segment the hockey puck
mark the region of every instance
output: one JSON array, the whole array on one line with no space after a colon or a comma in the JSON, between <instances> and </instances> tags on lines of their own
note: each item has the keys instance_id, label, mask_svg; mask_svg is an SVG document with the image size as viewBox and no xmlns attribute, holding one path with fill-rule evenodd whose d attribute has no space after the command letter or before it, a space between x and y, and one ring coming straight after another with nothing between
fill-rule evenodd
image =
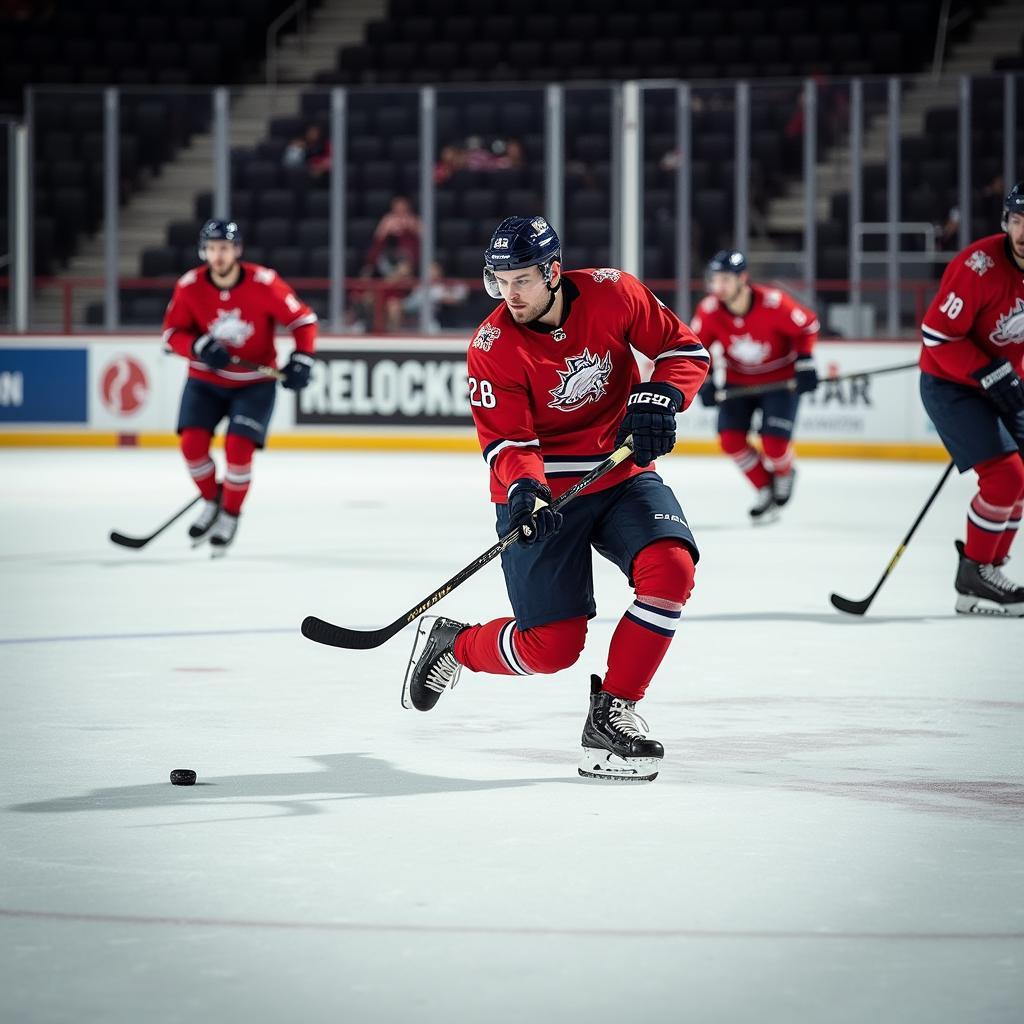
<instances>
[{"instance_id":1,"label":"hockey puck","mask_svg":"<svg viewBox=\"0 0 1024 1024\"><path fill-rule=\"evenodd\" d=\"M190 786L195 784L197 776L195 771L188 769L176 769L171 771L170 776L171 783L178 786Z\"/></svg>"}]
</instances>

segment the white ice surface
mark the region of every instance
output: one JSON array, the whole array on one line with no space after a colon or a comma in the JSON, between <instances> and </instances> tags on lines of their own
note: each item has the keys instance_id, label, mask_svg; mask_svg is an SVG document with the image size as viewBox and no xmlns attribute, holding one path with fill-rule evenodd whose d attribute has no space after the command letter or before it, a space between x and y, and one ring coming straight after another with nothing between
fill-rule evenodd
<instances>
[{"instance_id":1,"label":"white ice surface","mask_svg":"<svg viewBox=\"0 0 1024 1024\"><path fill-rule=\"evenodd\" d=\"M348 653L308 643L297 630L305 613L368 628L392 620L493 542L483 462L476 456L263 452L235 548L220 562L187 548L182 523L142 552L112 547L107 531L146 532L190 494L175 451L4 451L0 453L0 1018L6 1022L593 1022L980 1022L1024 1020L1024 622L967 619L953 615L954 537L961 535L971 481L952 479L865 620L844 618L828 606L829 591L866 596L942 470L941 466L805 461L784 523L758 531L745 523L750 488L725 460L674 457L661 466L687 511L704 555L682 627L643 708L668 753L660 779L646 787L587 783L575 774L589 671L601 672L612 628L631 598L615 569L597 558L598 615L579 665L553 678L508 679L468 674L430 715L402 710L398 697L412 630L374 652ZM496 563L439 605L444 613L477 621L507 611ZM171 787L168 772L191 766L203 785Z\"/></svg>"}]
</instances>

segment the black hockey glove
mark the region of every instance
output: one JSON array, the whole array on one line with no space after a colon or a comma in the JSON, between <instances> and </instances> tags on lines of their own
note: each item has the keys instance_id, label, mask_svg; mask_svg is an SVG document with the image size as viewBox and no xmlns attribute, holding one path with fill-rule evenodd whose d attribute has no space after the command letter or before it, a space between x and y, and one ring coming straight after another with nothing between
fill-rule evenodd
<instances>
[{"instance_id":1,"label":"black hockey glove","mask_svg":"<svg viewBox=\"0 0 1024 1024\"><path fill-rule=\"evenodd\" d=\"M698 397L704 406L710 408L716 407L718 404L716 397L716 386L710 375L709 376L699 390Z\"/></svg>"},{"instance_id":2,"label":"black hockey glove","mask_svg":"<svg viewBox=\"0 0 1024 1024\"><path fill-rule=\"evenodd\" d=\"M192 354L213 369L222 369L230 363L231 357L223 342L207 333L195 339L192 345Z\"/></svg>"},{"instance_id":3,"label":"black hockey glove","mask_svg":"<svg viewBox=\"0 0 1024 1024\"><path fill-rule=\"evenodd\" d=\"M305 353L295 352L291 356L288 362L283 369L284 377L282 386L299 392L308 385L314 361L313 357Z\"/></svg>"},{"instance_id":4,"label":"black hockey glove","mask_svg":"<svg viewBox=\"0 0 1024 1024\"><path fill-rule=\"evenodd\" d=\"M627 436L633 434L634 462L644 468L657 458L670 452L674 447L676 436L676 417L683 400L682 392L670 385L654 381L634 386L627 400L626 406L627 410L618 430L615 444L618 448Z\"/></svg>"},{"instance_id":5,"label":"black hockey glove","mask_svg":"<svg viewBox=\"0 0 1024 1024\"><path fill-rule=\"evenodd\" d=\"M1015 415L1024 409L1024 384L1008 360L995 360L970 375L978 381L982 389L999 411L1011 415Z\"/></svg>"},{"instance_id":6,"label":"black hockey glove","mask_svg":"<svg viewBox=\"0 0 1024 1024\"><path fill-rule=\"evenodd\" d=\"M538 481L529 477L516 480L508 488L508 507L511 529L520 531L520 542L527 544L532 544L558 531L562 525L563 517L561 513L552 511L548 506L552 499L551 491ZM546 504L535 511L535 506L538 499Z\"/></svg>"},{"instance_id":7,"label":"black hockey glove","mask_svg":"<svg viewBox=\"0 0 1024 1024\"><path fill-rule=\"evenodd\" d=\"M813 360L810 356L797 358L795 366L796 394L802 394L815 391L818 386L819 378Z\"/></svg>"}]
</instances>

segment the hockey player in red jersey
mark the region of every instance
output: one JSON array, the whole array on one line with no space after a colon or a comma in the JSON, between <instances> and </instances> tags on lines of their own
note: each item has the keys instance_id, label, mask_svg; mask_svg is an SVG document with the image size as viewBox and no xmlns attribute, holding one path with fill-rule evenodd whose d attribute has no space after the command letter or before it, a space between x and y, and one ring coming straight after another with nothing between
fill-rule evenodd
<instances>
[{"instance_id":1,"label":"hockey player in red jersey","mask_svg":"<svg viewBox=\"0 0 1024 1024\"><path fill-rule=\"evenodd\" d=\"M574 664L583 650L588 620L596 614L592 570L592 547L619 567L635 589L635 598L613 633L604 677L592 676L590 709L583 732L580 774L604 779L645 780L655 778L663 750L635 709L665 655L693 583L698 550L677 499L653 469L653 460L673 450L676 414L690 405L707 373L709 355L691 331L632 275L611 268L562 272L559 238L543 218L511 217L499 224L485 253L484 278L490 296L504 300L477 330L468 352L469 397L484 458L490 467L490 498L495 503L498 536L519 530L521 539L502 554L502 566L514 614L477 626L442 618L421 625L403 690L403 704L429 711L462 669L508 675L554 674ZM630 434L635 454L558 512L547 504L605 459ZM655 363L651 381L642 383L631 345Z\"/></svg>"},{"instance_id":2,"label":"hockey player in red jersey","mask_svg":"<svg viewBox=\"0 0 1024 1024\"><path fill-rule=\"evenodd\" d=\"M242 236L236 223L212 220L205 224L199 235L199 256L205 263L180 277L164 317L164 341L173 351L189 360L189 371L179 413L180 446L189 471L205 501L201 513L188 532L196 545L208 538L214 555L223 554L235 537L240 512L250 484L253 453L264 445L276 394L275 380L243 363L276 367L275 326L286 326L295 339L295 350L284 368L283 386L298 391L309 383L318 317L273 270L240 260ZM220 487L209 447L216 427L225 416L228 420L226 443L226 470Z\"/></svg>"},{"instance_id":3,"label":"hockey player in red jersey","mask_svg":"<svg viewBox=\"0 0 1024 1024\"><path fill-rule=\"evenodd\" d=\"M735 462L757 491L756 503L749 511L754 524L773 522L792 496L795 474L791 442L800 394L816 389L818 380L812 354L820 327L817 316L782 290L751 283L743 252L722 250L713 257L707 268L708 295L700 304L690 326L708 349L716 341L723 347L726 387L742 387L795 381L795 389L772 391L756 396L739 397L721 402L718 424L720 446ZM761 410L761 454L748 441L754 410ZM710 374L700 394L705 406L716 406L715 385Z\"/></svg>"},{"instance_id":4,"label":"hockey player in red jersey","mask_svg":"<svg viewBox=\"0 0 1024 1024\"><path fill-rule=\"evenodd\" d=\"M923 319L920 391L925 408L960 472L975 469L979 489L967 509L966 542L956 541L959 561L955 583L957 612L1024 616L1024 587L1009 580L1000 569L1006 563L1024 511L1024 331L1024 185L1023 181L1014 186L1005 198L1001 233L983 238L964 249L947 266L935 297Z\"/></svg>"}]
</instances>

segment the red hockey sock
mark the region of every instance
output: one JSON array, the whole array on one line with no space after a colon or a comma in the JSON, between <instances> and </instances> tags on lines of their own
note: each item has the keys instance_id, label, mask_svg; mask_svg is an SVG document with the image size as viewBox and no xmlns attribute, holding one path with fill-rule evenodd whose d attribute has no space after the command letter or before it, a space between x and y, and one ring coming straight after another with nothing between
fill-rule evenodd
<instances>
[{"instance_id":1,"label":"red hockey sock","mask_svg":"<svg viewBox=\"0 0 1024 1024\"><path fill-rule=\"evenodd\" d=\"M747 441L745 432L728 430L720 433L719 437L721 449L733 458L739 468L756 488L768 486L770 482L770 477L757 451Z\"/></svg>"},{"instance_id":2,"label":"red hockey sock","mask_svg":"<svg viewBox=\"0 0 1024 1024\"><path fill-rule=\"evenodd\" d=\"M1015 504L1002 536L999 541L994 560L995 564L1001 564L1008 558L1011 547L1016 537L1021 521L1024 516L1024 498Z\"/></svg>"},{"instance_id":3,"label":"red hockey sock","mask_svg":"<svg viewBox=\"0 0 1024 1024\"><path fill-rule=\"evenodd\" d=\"M968 508L965 555L976 562L988 564L998 560L1001 547L1008 551L1013 538L1007 541L1005 534L1016 506L1024 494L1024 461L1015 453L988 460L974 467L979 479L979 490Z\"/></svg>"},{"instance_id":4,"label":"red hockey sock","mask_svg":"<svg viewBox=\"0 0 1024 1024\"><path fill-rule=\"evenodd\" d=\"M632 573L636 598L616 628L611 641L603 689L623 699L640 700L667 652L681 615L681 611L693 588L695 566L691 552L679 539L667 538L653 543L642 549L634 559Z\"/></svg>"},{"instance_id":5,"label":"red hockey sock","mask_svg":"<svg viewBox=\"0 0 1024 1024\"><path fill-rule=\"evenodd\" d=\"M587 618L582 616L552 623L526 630L519 630L513 618L494 619L482 625L470 626L456 637L454 652L457 660L472 671L508 675L551 674L575 664L583 648L587 630Z\"/></svg>"},{"instance_id":6,"label":"red hockey sock","mask_svg":"<svg viewBox=\"0 0 1024 1024\"><path fill-rule=\"evenodd\" d=\"M225 511L235 516L239 514L250 485L253 454L255 450L255 444L251 439L228 433L225 444L227 465L224 480L222 506Z\"/></svg>"},{"instance_id":7,"label":"red hockey sock","mask_svg":"<svg viewBox=\"0 0 1024 1024\"><path fill-rule=\"evenodd\" d=\"M217 491L215 465L210 456L211 432L191 427L182 429L180 440L180 447L190 474L203 498L209 501L216 499Z\"/></svg>"},{"instance_id":8,"label":"red hockey sock","mask_svg":"<svg viewBox=\"0 0 1024 1024\"><path fill-rule=\"evenodd\" d=\"M791 443L788 439L774 435L762 435L762 443L764 454L763 462L767 470L774 475L785 476L791 472L793 463L793 452Z\"/></svg>"}]
</instances>

